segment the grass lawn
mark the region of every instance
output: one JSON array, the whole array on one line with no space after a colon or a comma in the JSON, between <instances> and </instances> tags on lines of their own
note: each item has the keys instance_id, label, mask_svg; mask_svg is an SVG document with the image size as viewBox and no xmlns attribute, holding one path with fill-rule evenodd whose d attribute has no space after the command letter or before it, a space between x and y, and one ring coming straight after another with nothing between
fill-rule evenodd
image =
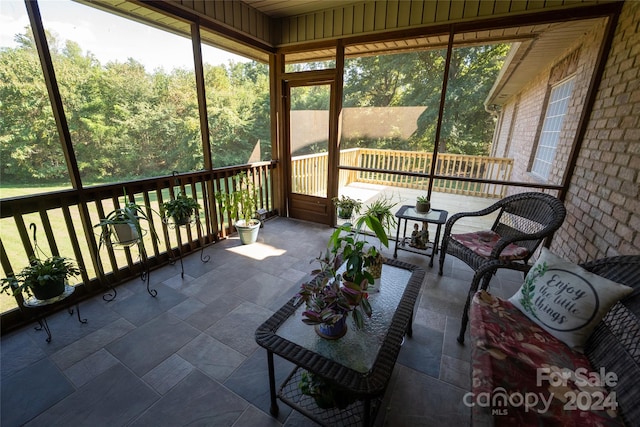
<instances>
[{"instance_id":1,"label":"grass lawn","mask_svg":"<svg viewBox=\"0 0 640 427\"><path fill-rule=\"evenodd\" d=\"M47 215L54 233L56 245L61 256L77 259L73 251L69 237L71 233L77 234L82 258L81 262L90 278L96 277L92 262L88 256L89 252L86 237L81 226L75 226L73 230L68 230L61 208L47 211ZM13 217L0 219L0 238L5 249L11 265L14 271L19 271L29 262L21 240ZM35 186L23 185L0 185L0 198L7 198L52 192L71 189L68 185ZM45 235L41 218L38 212L22 216L27 228L31 222L37 225L37 240L38 246L42 253L36 255L45 259L52 254ZM16 307L16 302L13 297L2 293L0 297L0 310L3 312ZM97 224L100 220L95 204L91 203L88 208L92 224ZM80 224L80 216L78 207L70 206L70 214L74 225ZM127 264L125 251L119 250L113 251L118 261L118 266L123 266ZM107 274L112 270L104 248L101 251L103 268ZM149 193L152 209L159 213L156 192ZM162 221L154 216L154 222L157 234L162 237ZM151 246L151 236L148 232L144 239L147 252ZM113 207L110 201L104 201L102 206L108 213ZM134 260L138 259L137 247L132 247L131 252ZM178 243L174 233L169 233L173 247ZM169 190L163 190L163 199L169 199ZM6 273L0 265L0 277L6 277ZM83 278L79 277L73 279L71 284L79 282ZM136 196L137 203L142 204L142 196ZM94 239L98 240L99 229L95 229L96 235ZM182 237L183 242L188 239L185 233ZM29 228L29 239L34 238ZM160 244L161 249L165 246Z\"/></svg>"}]
</instances>

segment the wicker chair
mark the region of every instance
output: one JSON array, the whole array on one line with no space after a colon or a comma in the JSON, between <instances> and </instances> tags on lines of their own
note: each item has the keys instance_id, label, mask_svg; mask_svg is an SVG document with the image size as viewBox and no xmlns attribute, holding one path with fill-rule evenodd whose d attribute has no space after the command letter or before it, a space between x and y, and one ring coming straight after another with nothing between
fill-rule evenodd
<instances>
[{"instance_id":1,"label":"wicker chair","mask_svg":"<svg viewBox=\"0 0 640 427\"><path fill-rule=\"evenodd\" d=\"M509 196L480 211L458 213L449 218L445 226L440 262L439 274L442 275L445 257L448 253L458 258L471 267L475 272L465 306L462 325L458 341L463 343L468 317L468 310L471 299L482 279L485 290L496 269L502 267L519 270L526 274L530 267L528 261L545 238L553 234L562 224L566 214L566 210L562 202L554 196L538 192L528 192ZM456 222L462 218L486 216L497 211L498 215L490 230L472 233L453 234L452 229ZM481 268L492 261L498 261L499 265L488 272Z\"/></svg>"}]
</instances>

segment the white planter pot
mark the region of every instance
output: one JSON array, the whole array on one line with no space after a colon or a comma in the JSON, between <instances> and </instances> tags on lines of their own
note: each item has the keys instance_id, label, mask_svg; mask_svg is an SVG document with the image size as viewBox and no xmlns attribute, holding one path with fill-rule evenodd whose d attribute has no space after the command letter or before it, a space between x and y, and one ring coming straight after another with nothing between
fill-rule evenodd
<instances>
[{"instance_id":1,"label":"white planter pot","mask_svg":"<svg viewBox=\"0 0 640 427\"><path fill-rule=\"evenodd\" d=\"M257 239L260 226L260 222L255 220L255 223L252 221L247 225L244 220L239 220L235 223L235 227L238 232L241 242L241 243L245 245L255 243Z\"/></svg>"},{"instance_id":2,"label":"white planter pot","mask_svg":"<svg viewBox=\"0 0 640 427\"><path fill-rule=\"evenodd\" d=\"M136 225L124 223L126 224L110 224L112 233L116 236L113 243L117 243L125 245L136 242L139 238L139 234L135 226Z\"/></svg>"}]
</instances>

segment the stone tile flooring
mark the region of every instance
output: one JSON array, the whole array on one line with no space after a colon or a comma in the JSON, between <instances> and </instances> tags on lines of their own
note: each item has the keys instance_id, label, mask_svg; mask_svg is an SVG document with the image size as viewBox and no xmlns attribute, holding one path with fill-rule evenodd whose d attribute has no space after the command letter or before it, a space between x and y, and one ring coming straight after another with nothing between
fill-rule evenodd
<instances>
[{"instance_id":1,"label":"stone tile flooring","mask_svg":"<svg viewBox=\"0 0 640 427\"><path fill-rule=\"evenodd\" d=\"M166 266L151 272L151 286L159 292L156 298L151 297L140 279L119 286L117 300L107 303L99 296L81 303L81 313L89 322L82 324L64 311L48 317L54 340L46 344L44 332L27 327L1 338L1 426L175 426L192 425L215 426L308 426L314 423L281 403L278 419L270 417L266 353L254 340L254 330L297 291L297 282L315 266L311 262L325 247L331 228L301 221L277 218L266 222L257 244L244 246L234 237L205 248L204 254L212 259L203 265L199 253L184 258L185 276L181 279L180 264ZM423 266L426 276L415 317L413 337L405 341L376 421L377 426L469 426L470 411L463 403L463 396L470 387L469 345L461 346L456 341L461 312L472 274L470 269L454 258L447 258L444 276L437 276L437 267L429 268L427 258L401 251L398 259ZM492 281L492 292L504 296L511 295L523 279L515 272L500 272ZM275 368L278 381L284 380L292 364L276 356Z\"/></svg>"}]
</instances>

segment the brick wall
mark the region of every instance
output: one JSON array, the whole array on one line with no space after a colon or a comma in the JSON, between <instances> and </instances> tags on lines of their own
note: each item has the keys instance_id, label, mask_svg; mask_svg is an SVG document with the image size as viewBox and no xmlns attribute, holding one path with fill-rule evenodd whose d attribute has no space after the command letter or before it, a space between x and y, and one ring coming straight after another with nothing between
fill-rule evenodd
<instances>
[{"instance_id":1,"label":"brick wall","mask_svg":"<svg viewBox=\"0 0 640 427\"><path fill-rule=\"evenodd\" d=\"M598 50L604 33L604 21L597 25L575 45L571 46L548 67L542 71L502 108L503 118L494 150L514 159L514 171L512 176L514 181L561 185L578 124L597 57ZM530 173L546 109L550 88L570 75L575 75L574 89L563 124L554 161L549 178L546 182ZM511 123L510 116L516 121Z\"/></svg>"},{"instance_id":2,"label":"brick wall","mask_svg":"<svg viewBox=\"0 0 640 427\"><path fill-rule=\"evenodd\" d=\"M552 248L558 254L577 262L601 257L628 254L640 254L640 77L640 2L626 1L621 14L591 117L566 200L568 214L565 223L555 237Z\"/></svg>"}]
</instances>

